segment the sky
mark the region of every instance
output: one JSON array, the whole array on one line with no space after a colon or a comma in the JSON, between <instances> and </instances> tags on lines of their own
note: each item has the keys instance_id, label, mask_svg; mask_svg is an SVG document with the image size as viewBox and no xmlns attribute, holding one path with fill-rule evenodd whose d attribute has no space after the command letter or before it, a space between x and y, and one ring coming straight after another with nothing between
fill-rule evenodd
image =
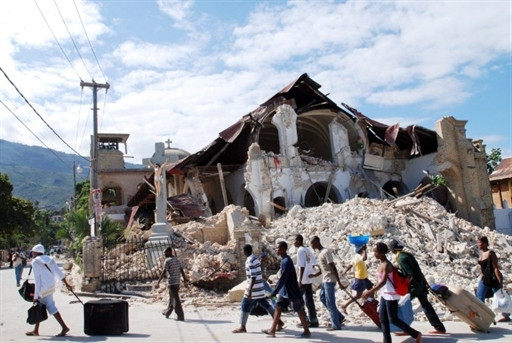
<instances>
[{"instance_id":1,"label":"sky","mask_svg":"<svg viewBox=\"0 0 512 343\"><path fill-rule=\"evenodd\" d=\"M59 151L89 155L93 124L91 87L80 87L80 81L111 85L108 91L98 89L98 127L100 133L129 133L127 162L137 163L153 154L156 143L172 139L172 146L194 153L218 137L218 133L238 120L304 73L323 86L321 91L337 104L346 103L371 118L387 124L417 125L434 130L436 122L447 115L466 121L466 136L472 139L483 139L487 152L500 147L503 157L512 157L512 1L331 1L327 0L265 1L232 0L4 0L0 2L0 131L0 139L31 145L44 146Z\"/></svg>"}]
</instances>

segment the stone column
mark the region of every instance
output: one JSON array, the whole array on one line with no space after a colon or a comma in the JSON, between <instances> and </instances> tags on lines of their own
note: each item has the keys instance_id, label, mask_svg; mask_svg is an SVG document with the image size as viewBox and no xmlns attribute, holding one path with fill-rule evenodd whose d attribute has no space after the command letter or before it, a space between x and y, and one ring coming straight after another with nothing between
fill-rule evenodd
<instances>
[{"instance_id":1,"label":"stone column","mask_svg":"<svg viewBox=\"0 0 512 343\"><path fill-rule=\"evenodd\" d=\"M282 105L277 108L276 113L272 118L272 122L276 127L278 131L280 149L280 153L290 159L298 155L297 149L294 145L296 144L298 140L296 124L297 115L291 106L287 105Z\"/></svg>"},{"instance_id":2,"label":"stone column","mask_svg":"<svg viewBox=\"0 0 512 343\"><path fill-rule=\"evenodd\" d=\"M158 259L161 251L161 256L167 244L169 236L173 231L170 223L167 222L167 192L166 169L165 167L161 173L161 191L159 195L155 197L156 212L155 215L155 222L152 226L152 233L146 245L146 249L152 250L152 253L147 254L148 270L158 265ZM166 160L164 143L155 143L155 153L152 159L153 163L164 164Z\"/></svg>"},{"instance_id":3,"label":"stone column","mask_svg":"<svg viewBox=\"0 0 512 343\"><path fill-rule=\"evenodd\" d=\"M101 275L102 267L101 263L102 255L102 241L101 236L96 236L94 237L88 236L82 241L83 263L83 279L81 287L81 291L92 292L100 289L101 283Z\"/></svg>"}]
</instances>

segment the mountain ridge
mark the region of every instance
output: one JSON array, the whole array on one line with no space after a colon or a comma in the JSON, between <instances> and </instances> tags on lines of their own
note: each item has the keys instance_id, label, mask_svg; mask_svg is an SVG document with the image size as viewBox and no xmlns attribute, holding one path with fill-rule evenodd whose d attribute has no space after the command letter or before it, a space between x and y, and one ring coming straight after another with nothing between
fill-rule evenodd
<instances>
[{"instance_id":1,"label":"mountain ridge","mask_svg":"<svg viewBox=\"0 0 512 343\"><path fill-rule=\"evenodd\" d=\"M30 200L40 208L54 211L58 211L67 206L73 195L73 165L81 167L81 172L76 171L76 182L78 183L89 178L89 161L78 155L61 152L38 146L31 146L0 139L0 172L8 175L10 181L13 186L13 195L22 198ZM136 168L140 165L125 163L126 168Z\"/></svg>"}]
</instances>

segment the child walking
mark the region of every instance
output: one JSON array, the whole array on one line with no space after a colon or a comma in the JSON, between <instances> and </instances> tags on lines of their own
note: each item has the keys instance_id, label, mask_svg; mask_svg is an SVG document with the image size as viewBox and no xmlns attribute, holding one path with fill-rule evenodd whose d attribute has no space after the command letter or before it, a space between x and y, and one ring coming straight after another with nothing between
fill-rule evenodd
<instances>
[{"instance_id":1,"label":"child walking","mask_svg":"<svg viewBox=\"0 0 512 343\"><path fill-rule=\"evenodd\" d=\"M355 254L350 263L342 274L345 275L352 267L354 270L355 279L351 287L352 290L356 291L356 295L352 298L346 303L342 307L342 311L345 312L347 308L350 304L358 299L360 299L364 291L371 289L374 285L368 278L368 274L365 261L367 260L367 245L355 245L354 248Z\"/></svg>"}]
</instances>

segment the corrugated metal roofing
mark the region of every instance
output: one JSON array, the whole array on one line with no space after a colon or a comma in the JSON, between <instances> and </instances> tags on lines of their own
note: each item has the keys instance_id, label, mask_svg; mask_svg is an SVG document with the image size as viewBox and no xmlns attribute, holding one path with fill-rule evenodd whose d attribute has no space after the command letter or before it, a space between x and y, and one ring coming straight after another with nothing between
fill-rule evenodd
<instances>
[{"instance_id":1,"label":"corrugated metal roofing","mask_svg":"<svg viewBox=\"0 0 512 343\"><path fill-rule=\"evenodd\" d=\"M504 158L489 177L490 181L495 181L512 178L512 158Z\"/></svg>"}]
</instances>

